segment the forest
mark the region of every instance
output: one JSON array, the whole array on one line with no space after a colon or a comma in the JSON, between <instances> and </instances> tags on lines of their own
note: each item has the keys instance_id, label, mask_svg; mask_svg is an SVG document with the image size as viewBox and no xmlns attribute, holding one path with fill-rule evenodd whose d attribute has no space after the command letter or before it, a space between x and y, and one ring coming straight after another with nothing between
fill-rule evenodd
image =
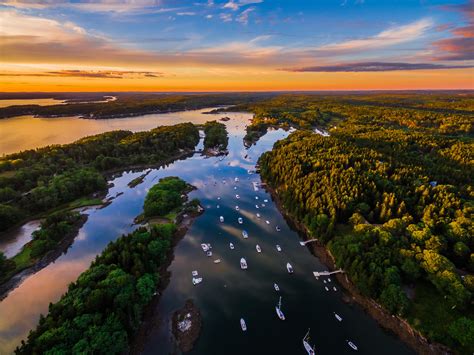
<instances>
[{"instance_id":1,"label":"forest","mask_svg":"<svg viewBox=\"0 0 474 355\"><path fill-rule=\"evenodd\" d=\"M306 101L295 112L287 104L288 97L270 100L274 104L263 107L261 113L256 115L256 123L265 122L267 115L277 122L307 128L314 124L329 127L330 137L324 137L305 128L291 134L287 139L277 142L272 151L264 154L260 160L262 178L274 189L291 216L305 225L311 238L316 237L329 248L338 266L343 268L361 293L378 301L389 311L403 317L430 339L445 344L461 353L472 353L474 349L474 311L473 307L474 279L473 178L474 174L473 106L471 97L450 100L450 106L443 112L442 105L430 105L435 98L412 97L409 106L405 98L381 98L358 98L351 101L330 99L319 104ZM312 104L314 112L310 114L306 111Z\"/></svg>"},{"instance_id":2,"label":"forest","mask_svg":"<svg viewBox=\"0 0 474 355\"><path fill-rule=\"evenodd\" d=\"M209 121L204 124L204 131L205 135L204 142L204 147L206 150L213 149L217 150L218 152L222 152L227 149L228 141L228 135L225 124L215 121Z\"/></svg>"},{"instance_id":3,"label":"forest","mask_svg":"<svg viewBox=\"0 0 474 355\"><path fill-rule=\"evenodd\" d=\"M92 263L89 269L82 273L75 282L69 285L68 290L57 303L50 304L47 316L41 316L37 328L30 332L27 339L16 350L16 354L100 354L106 349L107 354L120 354L128 351L143 318L145 308L149 304L157 289L164 281L161 273L167 261L177 227L171 223L153 224L148 228L141 227L130 234L122 236L109 244L106 248ZM175 177L163 178L148 193L145 202L145 211L151 206L161 206L160 210L148 210L148 217L167 214L181 202L180 195L188 186L185 182ZM157 191L167 191L177 195L178 200L171 202L168 195L158 194Z\"/></svg>"}]
</instances>

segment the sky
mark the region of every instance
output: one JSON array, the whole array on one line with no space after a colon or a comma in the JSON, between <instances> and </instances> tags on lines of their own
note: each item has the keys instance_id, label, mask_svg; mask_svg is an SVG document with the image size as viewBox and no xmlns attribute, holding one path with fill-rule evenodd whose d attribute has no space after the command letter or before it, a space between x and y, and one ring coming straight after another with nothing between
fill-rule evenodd
<instances>
[{"instance_id":1,"label":"sky","mask_svg":"<svg viewBox=\"0 0 474 355\"><path fill-rule=\"evenodd\" d=\"M50 91L263 91L310 90L474 89L474 0L175 0L76 0L72 1L52 0L37 1L25 0L0 1L0 91L17 92Z\"/></svg>"}]
</instances>

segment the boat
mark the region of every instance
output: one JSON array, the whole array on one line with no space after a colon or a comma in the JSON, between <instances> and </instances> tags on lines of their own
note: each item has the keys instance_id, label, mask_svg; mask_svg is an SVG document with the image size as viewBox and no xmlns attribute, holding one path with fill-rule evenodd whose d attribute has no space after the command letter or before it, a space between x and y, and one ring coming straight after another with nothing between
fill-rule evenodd
<instances>
[{"instance_id":1,"label":"boat","mask_svg":"<svg viewBox=\"0 0 474 355\"><path fill-rule=\"evenodd\" d=\"M261 207L265 207L266 206L263 202L261 205Z\"/></svg>"},{"instance_id":2,"label":"boat","mask_svg":"<svg viewBox=\"0 0 474 355\"><path fill-rule=\"evenodd\" d=\"M263 200L265 201L263 202L268 203L268 200L266 199Z\"/></svg>"},{"instance_id":3,"label":"boat","mask_svg":"<svg viewBox=\"0 0 474 355\"><path fill-rule=\"evenodd\" d=\"M323 283L326 284L328 282L325 280L323 280Z\"/></svg>"},{"instance_id":4,"label":"boat","mask_svg":"<svg viewBox=\"0 0 474 355\"><path fill-rule=\"evenodd\" d=\"M315 355L314 345L312 348L311 345L309 343L309 333L310 329L308 329L308 331L303 339L303 343L304 347L307 352L308 355Z\"/></svg>"},{"instance_id":5,"label":"boat","mask_svg":"<svg viewBox=\"0 0 474 355\"><path fill-rule=\"evenodd\" d=\"M247 329L246 323L244 319L242 317L240 320L240 323L242 331L246 331Z\"/></svg>"},{"instance_id":6,"label":"boat","mask_svg":"<svg viewBox=\"0 0 474 355\"><path fill-rule=\"evenodd\" d=\"M255 196L255 200L258 200L260 198L257 196Z\"/></svg>"},{"instance_id":7,"label":"boat","mask_svg":"<svg viewBox=\"0 0 474 355\"><path fill-rule=\"evenodd\" d=\"M237 194L234 196L238 199L240 199L240 198L239 194Z\"/></svg>"},{"instance_id":8,"label":"boat","mask_svg":"<svg viewBox=\"0 0 474 355\"><path fill-rule=\"evenodd\" d=\"M237 176L234 180L235 182L239 182L239 178Z\"/></svg>"},{"instance_id":9,"label":"boat","mask_svg":"<svg viewBox=\"0 0 474 355\"><path fill-rule=\"evenodd\" d=\"M279 226L276 226L276 231L278 232L282 231L281 230Z\"/></svg>"},{"instance_id":10,"label":"boat","mask_svg":"<svg viewBox=\"0 0 474 355\"><path fill-rule=\"evenodd\" d=\"M240 216L238 219L238 223L241 224L243 224L243 220Z\"/></svg>"},{"instance_id":11,"label":"boat","mask_svg":"<svg viewBox=\"0 0 474 355\"><path fill-rule=\"evenodd\" d=\"M193 276L192 281L193 285L196 285L202 282L203 279L201 278L194 278Z\"/></svg>"},{"instance_id":12,"label":"boat","mask_svg":"<svg viewBox=\"0 0 474 355\"><path fill-rule=\"evenodd\" d=\"M242 233L244 239L247 239L248 237L248 232L245 230L243 230Z\"/></svg>"},{"instance_id":13,"label":"boat","mask_svg":"<svg viewBox=\"0 0 474 355\"><path fill-rule=\"evenodd\" d=\"M328 291L329 291L329 289L326 285L325 287L325 290Z\"/></svg>"},{"instance_id":14,"label":"boat","mask_svg":"<svg viewBox=\"0 0 474 355\"><path fill-rule=\"evenodd\" d=\"M237 186L234 186L234 190L237 190Z\"/></svg>"},{"instance_id":15,"label":"boat","mask_svg":"<svg viewBox=\"0 0 474 355\"><path fill-rule=\"evenodd\" d=\"M235 206L235 208L238 212L239 210L239 206Z\"/></svg>"},{"instance_id":16,"label":"boat","mask_svg":"<svg viewBox=\"0 0 474 355\"><path fill-rule=\"evenodd\" d=\"M342 317L338 315L338 314L334 312L334 315L336 319L340 322L342 321Z\"/></svg>"},{"instance_id":17,"label":"boat","mask_svg":"<svg viewBox=\"0 0 474 355\"><path fill-rule=\"evenodd\" d=\"M212 255L212 251L208 250L210 251L207 251L206 255L209 257L213 256Z\"/></svg>"},{"instance_id":18,"label":"boat","mask_svg":"<svg viewBox=\"0 0 474 355\"><path fill-rule=\"evenodd\" d=\"M294 272L291 264L288 262L286 265L288 272L288 273L292 274Z\"/></svg>"},{"instance_id":19,"label":"boat","mask_svg":"<svg viewBox=\"0 0 474 355\"><path fill-rule=\"evenodd\" d=\"M216 205L216 208L219 209L220 207L220 205Z\"/></svg>"},{"instance_id":20,"label":"boat","mask_svg":"<svg viewBox=\"0 0 474 355\"><path fill-rule=\"evenodd\" d=\"M255 205L256 209L259 209L259 206L257 204Z\"/></svg>"},{"instance_id":21,"label":"boat","mask_svg":"<svg viewBox=\"0 0 474 355\"><path fill-rule=\"evenodd\" d=\"M335 291L336 293L337 289L334 285L333 290L334 291Z\"/></svg>"},{"instance_id":22,"label":"boat","mask_svg":"<svg viewBox=\"0 0 474 355\"><path fill-rule=\"evenodd\" d=\"M192 276L194 277L198 276L198 271L194 270L193 272L192 270Z\"/></svg>"},{"instance_id":23,"label":"boat","mask_svg":"<svg viewBox=\"0 0 474 355\"><path fill-rule=\"evenodd\" d=\"M217 259L213 261L215 262L213 263L217 264L221 262L221 259Z\"/></svg>"},{"instance_id":24,"label":"boat","mask_svg":"<svg viewBox=\"0 0 474 355\"><path fill-rule=\"evenodd\" d=\"M222 216L219 217L220 222L224 223L222 222L224 222L224 217Z\"/></svg>"},{"instance_id":25,"label":"boat","mask_svg":"<svg viewBox=\"0 0 474 355\"><path fill-rule=\"evenodd\" d=\"M217 200L220 200L221 198L222 197L217 197Z\"/></svg>"},{"instance_id":26,"label":"boat","mask_svg":"<svg viewBox=\"0 0 474 355\"><path fill-rule=\"evenodd\" d=\"M270 221L266 220L265 223L269 225L270 223Z\"/></svg>"},{"instance_id":27,"label":"boat","mask_svg":"<svg viewBox=\"0 0 474 355\"><path fill-rule=\"evenodd\" d=\"M328 282L331 282L331 278L328 278Z\"/></svg>"},{"instance_id":28,"label":"boat","mask_svg":"<svg viewBox=\"0 0 474 355\"><path fill-rule=\"evenodd\" d=\"M246 262L245 258L241 258L240 260L240 264L241 268L242 269L244 270L248 268L247 262Z\"/></svg>"},{"instance_id":29,"label":"boat","mask_svg":"<svg viewBox=\"0 0 474 355\"><path fill-rule=\"evenodd\" d=\"M261 249L259 245L257 243L256 248L257 252L260 253L261 253Z\"/></svg>"},{"instance_id":30,"label":"boat","mask_svg":"<svg viewBox=\"0 0 474 355\"><path fill-rule=\"evenodd\" d=\"M277 293L280 289L278 285L279 284L274 283L274 288L276 292L277 290Z\"/></svg>"},{"instance_id":31,"label":"boat","mask_svg":"<svg viewBox=\"0 0 474 355\"><path fill-rule=\"evenodd\" d=\"M358 348L352 341L346 340L348 345L353 349L353 350L358 351Z\"/></svg>"},{"instance_id":32,"label":"boat","mask_svg":"<svg viewBox=\"0 0 474 355\"><path fill-rule=\"evenodd\" d=\"M258 213L256 214L257 218L260 218L262 216Z\"/></svg>"},{"instance_id":33,"label":"boat","mask_svg":"<svg viewBox=\"0 0 474 355\"><path fill-rule=\"evenodd\" d=\"M202 243L201 246L204 252L207 252L209 249L209 245L204 243Z\"/></svg>"},{"instance_id":34,"label":"boat","mask_svg":"<svg viewBox=\"0 0 474 355\"><path fill-rule=\"evenodd\" d=\"M281 309L281 296L280 296L278 305L275 308L277 315L281 320L285 320L285 317Z\"/></svg>"},{"instance_id":35,"label":"boat","mask_svg":"<svg viewBox=\"0 0 474 355\"><path fill-rule=\"evenodd\" d=\"M229 246L232 251L234 248L234 244L233 243L229 243Z\"/></svg>"},{"instance_id":36,"label":"boat","mask_svg":"<svg viewBox=\"0 0 474 355\"><path fill-rule=\"evenodd\" d=\"M282 250L280 245L276 245L276 248L278 252L281 252Z\"/></svg>"}]
</instances>

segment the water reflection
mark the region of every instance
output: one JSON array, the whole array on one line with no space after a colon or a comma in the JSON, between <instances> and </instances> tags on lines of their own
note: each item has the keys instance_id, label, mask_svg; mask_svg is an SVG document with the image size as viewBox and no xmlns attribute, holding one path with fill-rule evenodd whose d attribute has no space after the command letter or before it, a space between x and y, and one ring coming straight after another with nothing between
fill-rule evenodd
<instances>
[{"instance_id":1,"label":"water reflection","mask_svg":"<svg viewBox=\"0 0 474 355\"><path fill-rule=\"evenodd\" d=\"M0 251L3 252L6 257L10 258L12 257L21 251L22 247L32 239L32 234L35 230L39 229L41 221L35 220L27 223L20 227L14 229L8 232L3 234L0 240Z\"/></svg>"}]
</instances>

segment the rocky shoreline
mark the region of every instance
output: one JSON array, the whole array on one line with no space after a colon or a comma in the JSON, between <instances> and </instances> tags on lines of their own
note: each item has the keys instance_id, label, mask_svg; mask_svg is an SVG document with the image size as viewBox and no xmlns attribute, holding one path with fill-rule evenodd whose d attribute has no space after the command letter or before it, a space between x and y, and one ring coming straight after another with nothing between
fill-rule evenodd
<instances>
[{"instance_id":1,"label":"rocky shoreline","mask_svg":"<svg viewBox=\"0 0 474 355\"><path fill-rule=\"evenodd\" d=\"M178 347L183 352L188 352L192 349L196 340L198 339L201 328L202 322L200 311L191 299L188 299L183 308L174 312L172 319L172 332Z\"/></svg>"},{"instance_id":2,"label":"rocky shoreline","mask_svg":"<svg viewBox=\"0 0 474 355\"><path fill-rule=\"evenodd\" d=\"M411 325L404 319L391 314L380 305L376 301L361 294L345 273L344 274L334 274L340 284L348 294L344 299L344 301L357 304L363 308L365 312L378 322L384 329L396 335L402 341L419 354L426 355L444 355L453 354L452 350L442 344L431 342L427 339L419 332L411 327ZM305 225L296 220L293 216L289 215L284 208L275 190L271 187L265 184L265 188L271 195L277 207L288 223L292 228L296 230L303 240L308 240L310 235ZM336 270L334 258L326 247L320 241L308 244L307 247L310 251L316 257L331 270Z\"/></svg>"}]
</instances>

